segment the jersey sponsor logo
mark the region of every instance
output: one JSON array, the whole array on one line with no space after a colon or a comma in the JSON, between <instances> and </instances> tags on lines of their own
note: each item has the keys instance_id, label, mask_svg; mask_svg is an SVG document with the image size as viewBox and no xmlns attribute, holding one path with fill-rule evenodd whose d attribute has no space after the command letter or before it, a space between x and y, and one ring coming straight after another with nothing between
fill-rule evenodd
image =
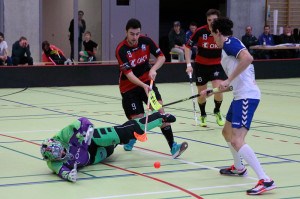
<instances>
[{"instance_id":1,"label":"jersey sponsor logo","mask_svg":"<svg viewBox=\"0 0 300 199\"><path fill-rule=\"evenodd\" d=\"M135 67L137 65L135 63L136 59L132 60L131 61L131 67Z\"/></svg>"},{"instance_id":2,"label":"jersey sponsor logo","mask_svg":"<svg viewBox=\"0 0 300 199\"><path fill-rule=\"evenodd\" d=\"M149 56L145 55L144 56L137 59L134 59L130 61L131 63L131 67L135 67L138 63L139 64L145 63L148 58L148 57Z\"/></svg>"},{"instance_id":3,"label":"jersey sponsor logo","mask_svg":"<svg viewBox=\"0 0 300 199\"><path fill-rule=\"evenodd\" d=\"M203 34L203 40L207 40L207 34Z\"/></svg>"},{"instance_id":4,"label":"jersey sponsor logo","mask_svg":"<svg viewBox=\"0 0 300 199\"><path fill-rule=\"evenodd\" d=\"M127 51L128 56L131 57L132 57L131 51Z\"/></svg>"},{"instance_id":5,"label":"jersey sponsor logo","mask_svg":"<svg viewBox=\"0 0 300 199\"><path fill-rule=\"evenodd\" d=\"M146 45L144 44L142 44L142 51L146 51Z\"/></svg>"},{"instance_id":6,"label":"jersey sponsor logo","mask_svg":"<svg viewBox=\"0 0 300 199\"><path fill-rule=\"evenodd\" d=\"M79 147L76 153L75 158L75 159L79 159L80 153L80 149Z\"/></svg>"},{"instance_id":7,"label":"jersey sponsor logo","mask_svg":"<svg viewBox=\"0 0 300 199\"><path fill-rule=\"evenodd\" d=\"M215 44L211 43L211 44L208 42L203 42L203 48L215 49L219 49L218 48L217 44Z\"/></svg>"},{"instance_id":8,"label":"jersey sponsor logo","mask_svg":"<svg viewBox=\"0 0 300 199\"><path fill-rule=\"evenodd\" d=\"M159 47L156 51L157 54L159 54L161 50L160 49Z\"/></svg>"}]
</instances>

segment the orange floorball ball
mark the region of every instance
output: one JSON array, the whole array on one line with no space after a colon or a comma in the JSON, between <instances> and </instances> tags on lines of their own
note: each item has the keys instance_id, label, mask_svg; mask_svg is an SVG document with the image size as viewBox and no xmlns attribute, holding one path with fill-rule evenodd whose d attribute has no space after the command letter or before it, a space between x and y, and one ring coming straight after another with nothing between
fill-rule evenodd
<instances>
[{"instance_id":1,"label":"orange floorball ball","mask_svg":"<svg viewBox=\"0 0 300 199\"><path fill-rule=\"evenodd\" d=\"M160 169L161 163L157 161L157 162L154 163L154 167L158 169L159 167Z\"/></svg>"}]
</instances>

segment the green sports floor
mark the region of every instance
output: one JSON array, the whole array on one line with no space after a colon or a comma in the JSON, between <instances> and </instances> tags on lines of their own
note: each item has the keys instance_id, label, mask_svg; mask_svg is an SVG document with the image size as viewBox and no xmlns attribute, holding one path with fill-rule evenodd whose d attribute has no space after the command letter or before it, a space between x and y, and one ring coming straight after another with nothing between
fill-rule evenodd
<instances>
[{"instance_id":1,"label":"green sports floor","mask_svg":"<svg viewBox=\"0 0 300 199\"><path fill-rule=\"evenodd\" d=\"M117 86L95 86L63 87L16 89L0 89L0 199L28 198L59 199L133 198L140 199L203 198L207 199L240 198L288 199L300 198L300 92L300 78L293 79L281 79L261 80L257 81L262 93L261 102L254 116L251 129L246 138L246 142L251 146L256 153L265 171L275 182L278 188L258 196L247 196L245 191L255 186L258 180L253 170L248 166L249 177L229 177L219 175L218 170L233 165L232 156L221 134L222 128L218 126L212 113L214 105L213 99L209 98L207 103L208 123L208 128L202 128L195 125L192 100L165 107L166 112L174 114L177 118L176 123L172 124L175 140L180 143L184 141L188 142L189 148L177 159L172 159L167 143L159 128L154 129L148 133L148 141L143 143L137 143L133 151L129 152L124 151L122 146L117 146L113 155L100 164L85 167L79 170L77 183L73 183L62 180L50 171L41 157L39 144L45 139L52 136L58 131L80 117L87 117L97 127L103 127L123 124L126 120L121 104L121 97ZM191 96L189 83L157 84L165 103L167 103ZM225 116L232 99L232 93L225 93L221 110ZM152 166L157 160L162 164L158 170Z\"/></svg>"}]
</instances>

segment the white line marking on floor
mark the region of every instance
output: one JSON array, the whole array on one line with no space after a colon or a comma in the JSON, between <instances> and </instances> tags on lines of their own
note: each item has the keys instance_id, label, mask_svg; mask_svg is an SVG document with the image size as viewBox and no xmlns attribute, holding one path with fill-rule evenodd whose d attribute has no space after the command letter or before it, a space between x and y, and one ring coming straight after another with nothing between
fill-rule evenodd
<instances>
[{"instance_id":1,"label":"white line marking on floor","mask_svg":"<svg viewBox=\"0 0 300 199\"><path fill-rule=\"evenodd\" d=\"M117 198L127 197L140 196L148 195L163 194L170 193L181 192L181 190L172 190L168 191L152 192L143 193L129 194L120 195L108 196L101 197L87 198L85 199L100 199ZM199 190L216 189L222 188L235 187L244 186L253 185L257 183L246 183L244 184L239 184L227 185L213 186L209 187L191 188L186 190L192 191ZM201 197L201 194L200 195Z\"/></svg>"},{"instance_id":2,"label":"white line marking on floor","mask_svg":"<svg viewBox=\"0 0 300 199\"><path fill-rule=\"evenodd\" d=\"M180 159L174 159L170 156L165 155L149 151L141 149L135 148L132 149L136 151L142 151L140 152L146 153L157 156L162 157L169 159L172 159L176 161L182 162L184 163L193 165L198 166L204 168L211 169L209 170L219 171L220 169L212 167L211 167L197 163L192 162ZM247 176L243 178L246 178L251 179L257 181L258 181L258 179L254 177Z\"/></svg>"}]
</instances>

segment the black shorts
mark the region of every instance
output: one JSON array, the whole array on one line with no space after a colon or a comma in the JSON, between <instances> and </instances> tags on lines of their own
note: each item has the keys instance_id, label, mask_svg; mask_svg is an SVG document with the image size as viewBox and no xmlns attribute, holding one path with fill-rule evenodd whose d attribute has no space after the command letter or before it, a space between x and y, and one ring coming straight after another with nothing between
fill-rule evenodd
<instances>
[{"instance_id":1,"label":"black shorts","mask_svg":"<svg viewBox=\"0 0 300 199\"><path fill-rule=\"evenodd\" d=\"M121 93L122 97L122 105L125 113L128 119L131 119L131 117L140 114L144 114L145 111L144 110L143 101L146 105L147 104L148 98L146 94L144 89L141 87L137 87L124 93ZM158 101L161 100L161 96L157 88L154 83L152 88L155 93L156 97ZM149 84L149 82L146 83Z\"/></svg>"},{"instance_id":2,"label":"black shorts","mask_svg":"<svg viewBox=\"0 0 300 199\"><path fill-rule=\"evenodd\" d=\"M221 64L213 65L203 65L196 62L195 61L194 68L194 72L196 79L196 85L201 86L205 85L208 81L219 80L226 80L227 78L226 74L225 73Z\"/></svg>"}]
</instances>

